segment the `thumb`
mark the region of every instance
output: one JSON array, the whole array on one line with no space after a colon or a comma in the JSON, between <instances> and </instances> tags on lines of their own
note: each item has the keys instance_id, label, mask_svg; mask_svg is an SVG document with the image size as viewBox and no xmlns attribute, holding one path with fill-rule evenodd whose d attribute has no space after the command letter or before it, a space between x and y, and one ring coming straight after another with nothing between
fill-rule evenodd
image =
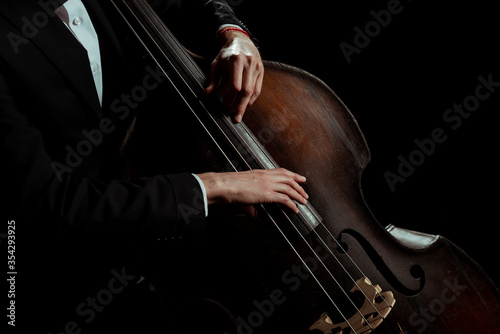
<instances>
[{"instance_id":1,"label":"thumb","mask_svg":"<svg viewBox=\"0 0 500 334\"><path fill-rule=\"evenodd\" d=\"M255 206L251 205L240 205L240 208L250 217L254 219L258 217L258 211Z\"/></svg>"}]
</instances>

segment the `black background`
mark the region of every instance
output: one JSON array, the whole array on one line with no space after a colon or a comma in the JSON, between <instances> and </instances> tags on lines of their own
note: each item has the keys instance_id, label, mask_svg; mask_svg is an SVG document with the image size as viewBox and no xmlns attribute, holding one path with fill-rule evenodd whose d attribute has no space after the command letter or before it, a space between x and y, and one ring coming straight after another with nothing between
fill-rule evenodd
<instances>
[{"instance_id":1,"label":"black background","mask_svg":"<svg viewBox=\"0 0 500 334\"><path fill-rule=\"evenodd\" d=\"M400 227L427 233L445 236L464 250L483 267L499 286L500 274L496 268L498 251L497 182L498 141L496 137L500 88L480 105L478 109L454 131L443 119L444 112L456 103L461 105L465 98L475 94L479 75L486 79L491 74L494 82L500 82L498 34L500 30L494 2L445 2L414 0L402 0L398 8L402 8L400 13L392 16L390 22L348 63L339 45L344 42L354 45L355 27L364 30L367 23L375 20L370 12L386 9L390 1L336 1L232 0L233 9L259 41L263 58L278 61L301 68L319 77L337 93L357 119L371 150L372 159L363 176L363 189L367 203L382 225L393 224ZM413 141L429 139L434 128L443 128L448 138L402 183L398 183L392 192L384 177L386 170L397 174L398 156L408 157L417 147Z\"/></svg>"}]
</instances>

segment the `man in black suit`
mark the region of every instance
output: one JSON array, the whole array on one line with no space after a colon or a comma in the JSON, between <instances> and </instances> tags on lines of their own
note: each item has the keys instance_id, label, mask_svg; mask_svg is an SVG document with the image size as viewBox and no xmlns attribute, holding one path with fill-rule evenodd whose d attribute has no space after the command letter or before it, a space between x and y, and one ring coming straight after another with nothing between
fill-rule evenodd
<instances>
[{"instance_id":1,"label":"man in black suit","mask_svg":"<svg viewBox=\"0 0 500 334\"><path fill-rule=\"evenodd\" d=\"M203 226L207 206L214 203L238 203L250 208L252 204L271 202L283 204L296 211L296 202L305 203L307 196L299 184L306 178L286 170L255 171L240 173L217 173L156 175L130 180L123 179L120 149L136 115L148 108L159 107L138 93L153 91L164 79L158 70L145 64L144 58L107 1L87 0L7 0L0 4L0 105L1 189L6 198L1 205L1 220L16 221L18 254L16 260L23 274L18 280L18 325L29 324L37 329L76 333L87 328L98 328L101 320L95 320L106 302L135 278L125 266L143 246L152 240L181 237L193 227ZM204 41L217 46L217 33L220 46L212 66L208 94L221 90L228 110L238 123L260 92L263 75L263 67L259 54L246 29L224 0L201 1L197 11L185 16L189 27L203 21L200 29L193 30ZM201 197L204 209L191 211L188 220L181 208L200 202ZM165 1L150 1L161 11L169 6ZM138 81L144 89L135 91ZM205 20L192 19L193 15Z\"/></svg>"}]
</instances>

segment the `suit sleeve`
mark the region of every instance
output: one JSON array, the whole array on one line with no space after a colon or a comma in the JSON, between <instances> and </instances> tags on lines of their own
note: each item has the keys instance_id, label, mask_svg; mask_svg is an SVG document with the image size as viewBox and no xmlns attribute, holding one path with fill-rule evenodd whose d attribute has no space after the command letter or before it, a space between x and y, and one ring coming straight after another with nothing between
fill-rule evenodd
<instances>
[{"instance_id":1,"label":"suit sleeve","mask_svg":"<svg viewBox=\"0 0 500 334\"><path fill-rule=\"evenodd\" d=\"M205 9L208 13L211 20L211 26L216 29L222 25L227 24L232 24L237 25L249 32L245 25L237 18L233 10L225 0L216 1L198 0L198 1L203 3Z\"/></svg>"},{"instance_id":2,"label":"suit sleeve","mask_svg":"<svg viewBox=\"0 0 500 334\"><path fill-rule=\"evenodd\" d=\"M167 14L170 11L178 13L182 10L184 18L191 17L195 17L198 19L202 19L204 25L209 24L209 26L214 31L220 26L224 24L233 24L245 27L243 23L238 19L233 10L226 0L197 0L177 1L155 0L149 0L148 2L158 14L163 15Z\"/></svg>"},{"instance_id":3,"label":"suit sleeve","mask_svg":"<svg viewBox=\"0 0 500 334\"><path fill-rule=\"evenodd\" d=\"M219 50L216 41L216 33L219 27L225 24L229 24L238 25L248 33L255 42L257 41L243 22L239 20L233 9L226 0L189 0L177 1L155 0L148 0L153 8L163 19L166 24L187 48L195 53L209 57L213 57Z\"/></svg>"},{"instance_id":4,"label":"suit sleeve","mask_svg":"<svg viewBox=\"0 0 500 334\"><path fill-rule=\"evenodd\" d=\"M69 172L59 178L53 166L53 161L46 150L42 134L38 129L30 125L27 119L17 110L4 77L0 71L0 189L5 196L0 206L3 220L6 217L18 218L32 230L40 233L54 235L91 234L116 230L126 231L152 237L173 237L180 236L187 231L201 228L204 220L204 213L200 186L192 174L164 175L139 179L133 183L122 180L113 180L106 182L72 176Z\"/></svg>"}]
</instances>

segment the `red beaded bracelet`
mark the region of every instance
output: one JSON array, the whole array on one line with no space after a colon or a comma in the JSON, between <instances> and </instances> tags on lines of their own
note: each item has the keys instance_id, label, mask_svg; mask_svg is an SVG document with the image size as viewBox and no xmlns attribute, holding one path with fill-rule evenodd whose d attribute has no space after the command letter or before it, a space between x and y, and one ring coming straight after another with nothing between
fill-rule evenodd
<instances>
[{"instance_id":1,"label":"red beaded bracelet","mask_svg":"<svg viewBox=\"0 0 500 334\"><path fill-rule=\"evenodd\" d=\"M243 33L249 37L250 39L249 33L242 29L234 27L229 27L222 29L218 34L218 36L221 36L224 32L231 31L238 31Z\"/></svg>"}]
</instances>

